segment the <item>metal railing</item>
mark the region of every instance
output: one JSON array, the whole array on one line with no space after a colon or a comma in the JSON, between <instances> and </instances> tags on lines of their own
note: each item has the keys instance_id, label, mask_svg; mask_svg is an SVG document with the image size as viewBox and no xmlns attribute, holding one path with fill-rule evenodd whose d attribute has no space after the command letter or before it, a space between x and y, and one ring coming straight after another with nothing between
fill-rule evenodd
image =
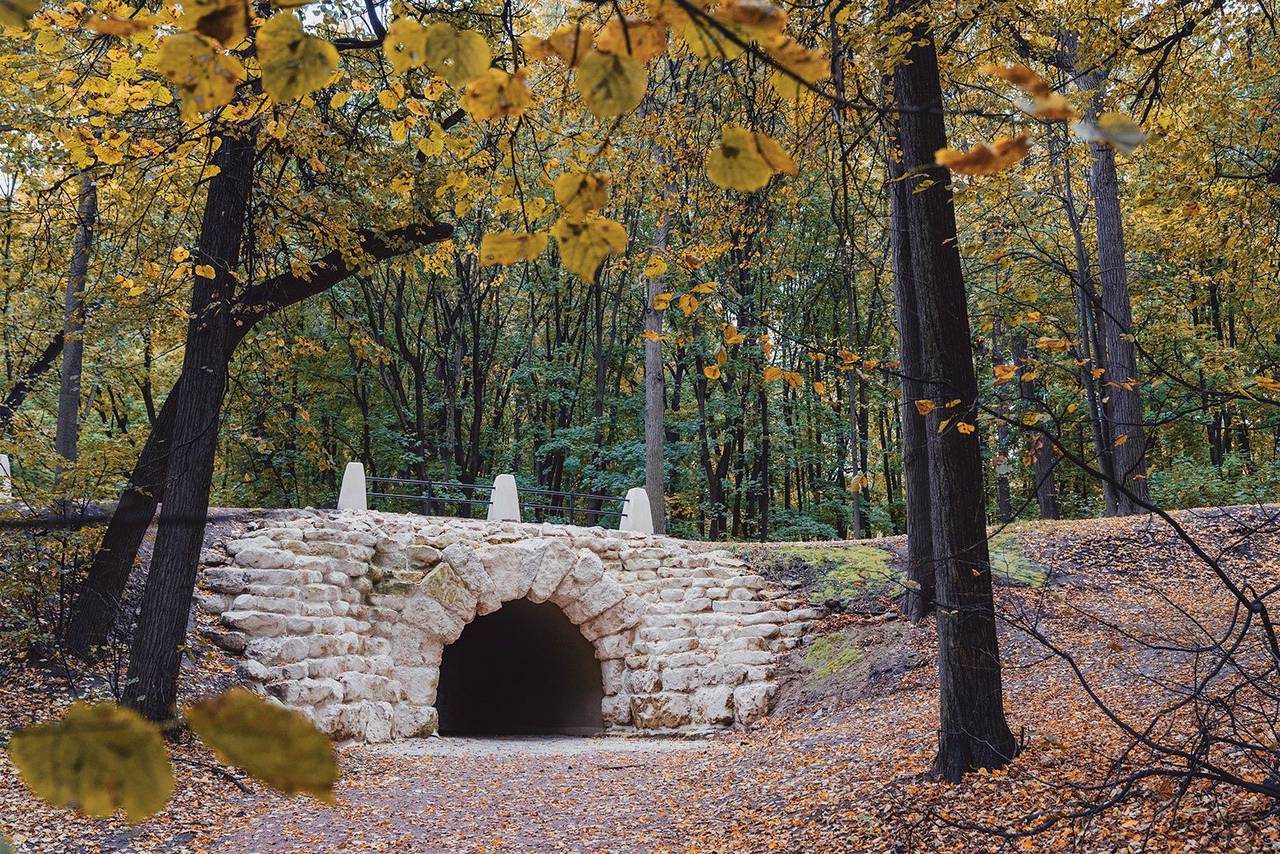
<instances>
[{"instance_id":1,"label":"metal railing","mask_svg":"<svg viewBox=\"0 0 1280 854\"><path fill-rule=\"evenodd\" d=\"M471 483L409 478L371 477L365 478L369 485L368 497L414 505L425 515L471 517L484 514L473 513L471 508L488 508L494 488L494 483ZM519 487L519 505L523 519L576 524L579 517L587 525L602 524L602 520L620 521L629 499L616 496L528 487ZM417 492L389 491L398 487L417 487ZM475 498L477 492L486 494L485 498ZM456 508L454 512L447 512L451 507Z\"/></svg>"}]
</instances>

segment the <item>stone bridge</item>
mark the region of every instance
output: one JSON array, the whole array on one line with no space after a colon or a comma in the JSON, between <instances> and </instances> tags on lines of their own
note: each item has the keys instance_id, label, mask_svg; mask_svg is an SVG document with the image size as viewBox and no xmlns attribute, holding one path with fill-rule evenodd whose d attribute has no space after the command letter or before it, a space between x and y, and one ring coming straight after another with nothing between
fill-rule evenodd
<instances>
[{"instance_id":1,"label":"stone bridge","mask_svg":"<svg viewBox=\"0 0 1280 854\"><path fill-rule=\"evenodd\" d=\"M359 510L275 512L205 553L200 606L218 617L218 627L204 629L211 641L240 657L238 673L283 704L303 711L334 738L375 742L434 733L594 732L604 730L682 731L750 724L766 714L775 689L774 666L821 614L752 571L739 557L715 546L638 533L560 525L448 519Z\"/></svg>"}]
</instances>

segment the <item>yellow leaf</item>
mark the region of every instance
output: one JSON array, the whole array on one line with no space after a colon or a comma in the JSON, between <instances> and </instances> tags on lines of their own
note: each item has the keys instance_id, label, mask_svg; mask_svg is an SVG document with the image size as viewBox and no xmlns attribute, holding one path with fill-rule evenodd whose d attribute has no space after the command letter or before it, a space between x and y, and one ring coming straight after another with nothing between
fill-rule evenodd
<instances>
[{"instance_id":1,"label":"yellow leaf","mask_svg":"<svg viewBox=\"0 0 1280 854\"><path fill-rule=\"evenodd\" d=\"M1044 95L1037 96L1025 103L1020 103L1021 108L1026 112L1037 118L1048 121L1064 121L1078 118L1079 114L1065 97L1058 93L1049 93Z\"/></svg>"},{"instance_id":2,"label":"yellow leaf","mask_svg":"<svg viewBox=\"0 0 1280 854\"><path fill-rule=\"evenodd\" d=\"M673 298L673 294L668 292L664 292L655 295L653 299L653 308L657 311L664 311L668 309Z\"/></svg>"},{"instance_id":3,"label":"yellow leaf","mask_svg":"<svg viewBox=\"0 0 1280 854\"><path fill-rule=\"evenodd\" d=\"M587 281L594 281L601 263L610 255L620 254L625 250L627 241L625 230L621 224L604 218L594 212L577 216L563 215L553 226L551 232L556 238L563 266Z\"/></svg>"},{"instance_id":4,"label":"yellow leaf","mask_svg":"<svg viewBox=\"0 0 1280 854\"><path fill-rule=\"evenodd\" d=\"M803 384L803 377L797 372L784 370L782 374L784 381L793 389L801 387Z\"/></svg>"},{"instance_id":5,"label":"yellow leaf","mask_svg":"<svg viewBox=\"0 0 1280 854\"><path fill-rule=\"evenodd\" d=\"M234 48L248 35L249 19L248 4L243 0L185 0L182 5L183 15L179 22L182 27L213 39L226 48Z\"/></svg>"},{"instance_id":6,"label":"yellow leaf","mask_svg":"<svg viewBox=\"0 0 1280 854\"><path fill-rule=\"evenodd\" d=\"M105 12L98 12L91 15L84 23L85 28L101 34L123 38L154 29L158 22L156 18L143 14L139 14L127 17ZM13 5L14 0L0 0L0 23L3 23L4 11L7 6Z\"/></svg>"},{"instance_id":7,"label":"yellow leaf","mask_svg":"<svg viewBox=\"0 0 1280 854\"><path fill-rule=\"evenodd\" d=\"M763 376L766 382L772 382L782 377L783 373L782 368L775 366L770 366L765 369Z\"/></svg>"},{"instance_id":8,"label":"yellow leaf","mask_svg":"<svg viewBox=\"0 0 1280 854\"><path fill-rule=\"evenodd\" d=\"M600 52L629 55L641 63L646 63L651 59L664 53L667 47L668 27L664 21L648 20L633 16L622 17L614 16L606 25L598 37L595 45Z\"/></svg>"},{"instance_id":9,"label":"yellow leaf","mask_svg":"<svg viewBox=\"0 0 1280 854\"><path fill-rule=\"evenodd\" d=\"M711 364L703 368L703 374L710 380L717 380L721 375L721 370L718 364Z\"/></svg>"},{"instance_id":10,"label":"yellow leaf","mask_svg":"<svg viewBox=\"0 0 1280 854\"><path fill-rule=\"evenodd\" d=\"M389 130L391 139L396 142L402 142L407 138L408 132L408 128L405 121L395 121L390 125Z\"/></svg>"},{"instance_id":11,"label":"yellow leaf","mask_svg":"<svg viewBox=\"0 0 1280 854\"><path fill-rule=\"evenodd\" d=\"M963 434L971 434L976 430L975 425L971 423L962 421L956 423L956 429Z\"/></svg>"},{"instance_id":12,"label":"yellow leaf","mask_svg":"<svg viewBox=\"0 0 1280 854\"><path fill-rule=\"evenodd\" d=\"M799 81L814 84L830 75L830 60L822 51L805 48L789 36L782 35L764 42L763 47L770 56L789 73L775 71L770 78L771 84L779 94L786 98L795 100L805 89Z\"/></svg>"},{"instance_id":13,"label":"yellow leaf","mask_svg":"<svg viewBox=\"0 0 1280 854\"><path fill-rule=\"evenodd\" d=\"M644 268L643 272L646 277L655 278L662 276L667 271L668 267L666 261L659 255L653 255L648 260Z\"/></svg>"},{"instance_id":14,"label":"yellow leaf","mask_svg":"<svg viewBox=\"0 0 1280 854\"><path fill-rule=\"evenodd\" d=\"M644 66L633 57L619 54L592 52L581 61L576 72L576 86L587 106L596 117L604 118L624 114L635 108L642 100L647 83L647 73Z\"/></svg>"},{"instance_id":15,"label":"yellow leaf","mask_svg":"<svg viewBox=\"0 0 1280 854\"><path fill-rule=\"evenodd\" d=\"M592 38L590 32L578 24L569 24L558 29L545 39L529 33L521 38L521 43L530 61L536 61L556 55L570 67L576 67L579 63L592 49Z\"/></svg>"},{"instance_id":16,"label":"yellow leaf","mask_svg":"<svg viewBox=\"0 0 1280 854\"><path fill-rule=\"evenodd\" d=\"M547 246L548 236L545 232L524 233L508 231L485 234L482 238L480 249L480 262L483 267L495 264L506 265L535 260L541 255Z\"/></svg>"},{"instance_id":17,"label":"yellow leaf","mask_svg":"<svg viewBox=\"0 0 1280 854\"><path fill-rule=\"evenodd\" d=\"M383 43L383 50L394 72L401 73L422 65L426 62L426 46L427 30L415 20L408 18L399 18L388 27Z\"/></svg>"},{"instance_id":18,"label":"yellow leaf","mask_svg":"<svg viewBox=\"0 0 1280 854\"><path fill-rule=\"evenodd\" d=\"M696 294L703 295L709 294L714 292L718 286L718 282L711 281L698 284L692 288L692 292Z\"/></svg>"},{"instance_id":19,"label":"yellow leaf","mask_svg":"<svg viewBox=\"0 0 1280 854\"><path fill-rule=\"evenodd\" d=\"M244 688L232 688L221 695L198 703L186 709L186 717L192 728L223 762L240 767L253 777L286 794L305 792L325 801L332 800L332 787L340 775L330 740L315 728L304 714L276 706Z\"/></svg>"},{"instance_id":20,"label":"yellow leaf","mask_svg":"<svg viewBox=\"0 0 1280 854\"><path fill-rule=\"evenodd\" d=\"M344 91L335 92L329 102L330 108L335 109L339 109L347 103L353 94L349 89Z\"/></svg>"},{"instance_id":21,"label":"yellow leaf","mask_svg":"<svg viewBox=\"0 0 1280 854\"><path fill-rule=\"evenodd\" d=\"M462 106L470 115L479 120L521 115L533 101L533 95L524 83L528 71L521 69L513 75L498 69L490 69L469 83L461 99Z\"/></svg>"},{"instance_id":22,"label":"yellow leaf","mask_svg":"<svg viewBox=\"0 0 1280 854\"><path fill-rule=\"evenodd\" d=\"M1028 94L1038 96L1047 95L1051 90L1050 86L1036 72L1021 64L1003 66L992 64L986 64L980 70L984 73L999 77L1014 85Z\"/></svg>"},{"instance_id":23,"label":"yellow leaf","mask_svg":"<svg viewBox=\"0 0 1280 854\"><path fill-rule=\"evenodd\" d=\"M826 389L825 383L821 381L815 381L813 384L813 389L815 393L820 395L825 393Z\"/></svg>"},{"instance_id":24,"label":"yellow leaf","mask_svg":"<svg viewBox=\"0 0 1280 854\"><path fill-rule=\"evenodd\" d=\"M715 12L716 19L746 34L752 38L762 41L780 35L786 23L787 15L784 10L764 0L723 0Z\"/></svg>"},{"instance_id":25,"label":"yellow leaf","mask_svg":"<svg viewBox=\"0 0 1280 854\"><path fill-rule=\"evenodd\" d=\"M474 30L458 31L445 22L437 22L426 29L424 47L426 63L433 72L456 88L475 80L488 71L492 60L490 48L482 35Z\"/></svg>"},{"instance_id":26,"label":"yellow leaf","mask_svg":"<svg viewBox=\"0 0 1280 854\"><path fill-rule=\"evenodd\" d=\"M1280 380L1278 380L1263 376L1254 377L1256 385L1270 392L1280 392Z\"/></svg>"},{"instance_id":27,"label":"yellow leaf","mask_svg":"<svg viewBox=\"0 0 1280 854\"><path fill-rule=\"evenodd\" d=\"M171 252L171 259L176 263L181 263L190 257L190 251L183 247L176 247Z\"/></svg>"},{"instance_id":28,"label":"yellow leaf","mask_svg":"<svg viewBox=\"0 0 1280 854\"><path fill-rule=\"evenodd\" d=\"M691 294L686 294L681 296L678 302L678 306L682 312L686 317L691 315L697 310L700 305L699 300Z\"/></svg>"},{"instance_id":29,"label":"yellow leaf","mask_svg":"<svg viewBox=\"0 0 1280 854\"><path fill-rule=\"evenodd\" d=\"M1128 442L1129 437L1128 434L1121 434L1115 438L1113 444L1116 446L1121 446Z\"/></svg>"},{"instance_id":30,"label":"yellow leaf","mask_svg":"<svg viewBox=\"0 0 1280 854\"><path fill-rule=\"evenodd\" d=\"M745 341L747 337L739 332L735 324L729 323L724 326L723 331L726 346L739 344Z\"/></svg>"},{"instance_id":31,"label":"yellow leaf","mask_svg":"<svg viewBox=\"0 0 1280 854\"><path fill-rule=\"evenodd\" d=\"M107 817L122 808L130 822L137 822L162 809L174 789L173 771L158 728L131 710L108 703L89 704L79 700L70 707L60 720L18 730L9 741L9 754L24 783L41 798L58 807L72 807L91 817Z\"/></svg>"},{"instance_id":32,"label":"yellow leaf","mask_svg":"<svg viewBox=\"0 0 1280 854\"><path fill-rule=\"evenodd\" d=\"M395 91L391 89L382 89L378 95L378 101L385 111L393 111L400 105L400 95Z\"/></svg>"},{"instance_id":33,"label":"yellow leaf","mask_svg":"<svg viewBox=\"0 0 1280 854\"><path fill-rule=\"evenodd\" d=\"M0 26L10 27L18 29L26 29L29 20L44 4L39 0L0 0Z\"/></svg>"},{"instance_id":34,"label":"yellow leaf","mask_svg":"<svg viewBox=\"0 0 1280 854\"><path fill-rule=\"evenodd\" d=\"M711 181L721 188L749 192L759 189L765 185L776 170L796 174L796 164L774 139L738 126L726 126L722 132L722 145L708 153L706 161L706 172Z\"/></svg>"},{"instance_id":35,"label":"yellow leaf","mask_svg":"<svg viewBox=\"0 0 1280 854\"><path fill-rule=\"evenodd\" d=\"M1067 339L1042 336L1037 339L1036 346L1040 349L1056 352L1065 352L1071 349L1073 341Z\"/></svg>"},{"instance_id":36,"label":"yellow leaf","mask_svg":"<svg viewBox=\"0 0 1280 854\"><path fill-rule=\"evenodd\" d=\"M339 59L336 48L325 40L305 34L297 17L290 13L275 14L257 31L256 44L259 62L262 67L262 89L274 103L281 103L302 97L325 85L338 67Z\"/></svg>"},{"instance_id":37,"label":"yellow leaf","mask_svg":"<svg viewBox=\"0 0 1280 854\"><path fill-rule=\"evenodd\" d=\"M211 265L205 264L195 266L194 271L195 275L202 278L212 279L216 278L216 271Z\"/></svg>"},{"instance_id":38,"label":"yellow leaf","mask_svg":"<svg viewBox=\"0 0 1280 854\"><path fill-rule=\"evenodd\" d=\"M996 384L1002 384L1012 379L1017 374L1017 367L1014 365L996 365L992 367L996 378Z\"/></svg>"},{"instance_id":39,"label":"yellow leaf","mask_svg":"<svg viewBox=\"0 0 1280 854\"><path fill-rule=\"evenodd\" d=\"M937 165L945 167L958 174L977 176L993 175L1017 163L1027 155L1030 149L1029 134L1022 134L1014 138L999 138L992 143L982 143L964 152L948 148L938 149L935 153L935 161Z\"/></svg>"},{"instance_id":40,"label":"yellow leaf","mask_svg":"<svg viewBox=\"0 0 1280 854\"><path fill-rule=\"evenodd\" d=\"M554 181L554 192L555 198L565 214L577 215L599 210L607 203L610 178L607 174L580 172L565 172Z\"/></svg>"},{"instance_id":41,"label":"yellow leaf","mask_svg":"<svg viewBox=\"0 0 1280 854\"><path fill-rule=\"evenodd\" d=\"M926 416L936 408L934 401L926 399L914 400L915 408L921 416Z\"/></svg>"},{"instance_id":42,"label":"yellow leaf","mask_svg":"<svg viewBox=\"0 0 1280 854\"><path fill-rule=\"evenodd\" d=\"M417 148L424 156L433 157L439 156L444 151L445 133L440 123L432 120L429 124L430 132L428 136L419 138Z\"/></svg>"},{"instance_id":43,"label":"yellow leaf","mask_svg":"<svg viewBox=\"0 0 1280 854\"><path fill-rule=\"evenodd\" d=\"M236 86L244 79L244 70L237 57L223 52L214 41L196 33L179 33L165 39L160 45L156 63L156 70L173 85L181 101L181 111L184 117L189 119L229 103L235 95Z\"/></svg>"},{"instance_id":44,"label":"yellow leaf","mask_svg":"<svg viewBox=\"0 0 1280 854\"><path fill-rule=\"evenodd\" d=\"M686 17L682 22L672 22L673 30L680 35L691 53L702 59L720 59L727 62L735 59L743 53L744 49L736 42L731 40L707 22L702 20L693 20Z\"/></svg>"}]
</instances>

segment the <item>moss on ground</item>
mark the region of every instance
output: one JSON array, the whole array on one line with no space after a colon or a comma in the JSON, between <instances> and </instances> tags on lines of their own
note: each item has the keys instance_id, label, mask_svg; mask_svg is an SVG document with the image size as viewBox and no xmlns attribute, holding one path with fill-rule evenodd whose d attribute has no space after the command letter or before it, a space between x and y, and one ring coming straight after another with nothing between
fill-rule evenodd
<instances>
[{"instance_id":1,"label":"moss on ground","mask_svg":"<svg viewBox=\"0 0 1280 854\"><path fill-rule=\"evenodd\" d=\"M897 575L890 565L890 555L886 550L868 546L792 546L773 550L773 556L783 561L801 560L815 569L815 585L810 594L811 601L820 603L832 598L853 597L883 588L896 579Z\"/></svg>"},{"instance_id":2,"label":"moss on ground","mask_svg":"<svg viewBox=\"0 0 1280 854\"><path fill-rule=\"evenodd\" d=\"M1016 533L1006 531L993 536L988 544L993 574L996 578L1010 584L1040 587L1044 585L1047 579L1047 573L1039 564L1025 555L1020 539Z\"/></svg>"},{"instance_id":3,"label":"moss on ground","mask_svg":"<svg viewBox=\"0 0 1280 854\"><path fill-rule=\"evenodd\" d=\"M805 663L817 677L831 676L858 664L863 658L863 650L850 638L839 631L819 637L813 642L805 656Z\"/></svg>"}]
</instances>

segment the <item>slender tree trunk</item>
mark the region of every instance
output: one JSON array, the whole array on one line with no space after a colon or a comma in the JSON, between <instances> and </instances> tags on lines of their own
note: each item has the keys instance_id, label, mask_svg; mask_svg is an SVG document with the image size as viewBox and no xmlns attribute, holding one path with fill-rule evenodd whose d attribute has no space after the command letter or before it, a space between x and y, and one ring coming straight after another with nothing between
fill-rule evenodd
<instances>
[{"instance_id":1,"label":"slender tree trunk","mask_svg":"<svg viewBox=\"0 0 1280 854\"><path fill-rule=\"evenodd\" d=\"M1108 390L1107 409L1111 426L1115 477L1134 498L1121 492L1116 495L1116 511L1120 516L1146 512L1140 503L1148 500L1145 457L1146 441L1142 394L1138 387L1138 374L1132 334L1131 300L1127 274L1125 246L1114 151L1110 147L1093 144L1091 148L1093 157L1090 173L1090 185L1094 199L1103 318L1102 322L1106 356L1104 381Z\"/></svg>"},{"instance_id":2,"label":"slender tree trunk","mask_svg":"<svg viewBox=\"0 0 1280 854\"><path fill-rule=\"evenodd\" d=\"M645 488L650 500L653 528L656 534L666 534L665 469L665 431L664 427L665 395L662 352L659 337L662 331L662 312L654 309L654 300L662 290L665 280L661 277L647 278L644 318L645 331L649 334L644 343L644 371L645 393L644 425L645 447ZM666 248L669 228L665 214L655 230L653 246L659 253Z\"/></svg>"},{"instance_id":3,"label":"slender tree trunk","mask_svg":"<svg viewBox=\"0 0 1280 854\"><path fill-rule=\"evenodd\" d=\"M225 134L213 162L221 169L209 185L196 262L214 267L214 278L194 277L182 376L186 379L176 400L164 504L161 512L156 546L145 586L139 622L133 638L123 701L153 721L171 718L177 692L177 680L189 617L209 501L220 411L226 384L226 359L234 284L247 217L255 157L255 134L248 130Z\"/></svg>"},{"instance_id":4,"label":"slender tree trunk","mask_svg":"<svg viewBox=\"0 0 1280 854\"><path fill-rule=\"evenodd\" d=\"M934 152L947 146L940 76L926 3L914 2L904 11L924 16L913 27L907 61L894 70L903 164L907 174L927 180L928 185L912 179L907 215L926 376L936 408L925 418L930 439L929 464L939 647L939 744L934 768L944 779L957 780L972 769L1004 767L1018 748L1005 718L983 500L981 454L976 430L961 432L956 425L975 419L977 394L963 277L959 256L949 172L934 165ZM960 404L949 409L945 403L958 397Z\"/></svg>"},{"instance_id":5,"label":"slender tree trunk","mask_svg":"<svg viewBox=\"0 0 1280 854\"><path fill-rule=\"evenodd\" d=\"M1054 447L1047 433L1042 430L1031 434L1031 449L1035 481L1034 488L1041 519L1059 519L1059 510L1054 470L1057 462ZM1024 403L1034 408L1040 405L1040 379L1031 382L1019 381L1019 395ZM1012 357L1015 364L1023 368L1026 364L1026 334L1020 331L1014 334L1012 342Z\"/></svg>"},{"instance_id":6,"label":"slender tree trunk","mask_svg":"<svg viewBox=\"0 0 1280 854\"><path fill-rule=\"evenodd\" d=\"M63 335L64 341L58 402L55 450L63 459L73 462L78 459L79 417L84 344L83 339L85 319L83 293L87 276L97 214L97 188L89 172L82 173L77 209L77 229L65 294Z\"/></svg>"},{"instance_id":7,"label":"slender tree trunk","mask_svg":"<svg viewBox=\"0 0 1280 854\"><path fill-rule=\"evenodd\" d=\"M895 162L891 164L891 195L890 240L894 269L895 298L899 345L901 405L900 411L904 498L906 510L907 554L907 578L913 583L904 594L904 609L907 617L917 623L934 610L935 590L928 454L928 436L924 419L914 402L926 398L924 359L907 217L912 187L902 177L901 165Z\"/></svg>"}]
</instances>

